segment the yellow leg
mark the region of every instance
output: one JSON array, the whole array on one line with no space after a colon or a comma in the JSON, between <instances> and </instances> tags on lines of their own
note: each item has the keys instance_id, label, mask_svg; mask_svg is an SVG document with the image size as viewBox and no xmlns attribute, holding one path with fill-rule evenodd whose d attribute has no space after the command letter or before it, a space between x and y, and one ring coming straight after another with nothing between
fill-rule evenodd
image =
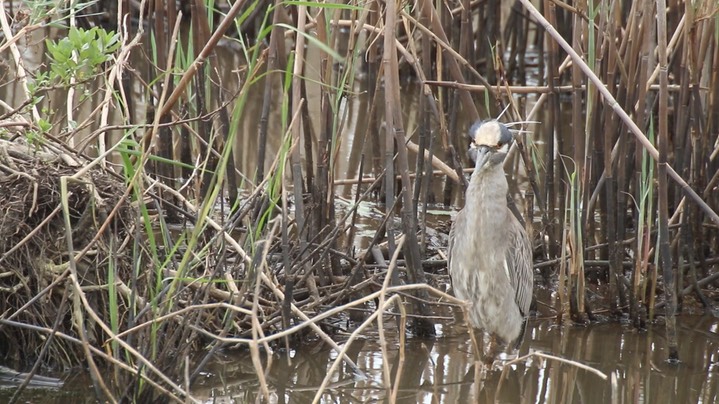
<instances>
[{"instance_id":1,"label":"yellow leg","mask_svg":"<svg viewBox=\"0 0 719 404\"><path fill-rule=\"evenodd\" d=\"M492 334L490 334L485 361L485 364L492 365L496 357L499 350L499 344L496 339L496 337Z\"/></svg>"}]
</instances>

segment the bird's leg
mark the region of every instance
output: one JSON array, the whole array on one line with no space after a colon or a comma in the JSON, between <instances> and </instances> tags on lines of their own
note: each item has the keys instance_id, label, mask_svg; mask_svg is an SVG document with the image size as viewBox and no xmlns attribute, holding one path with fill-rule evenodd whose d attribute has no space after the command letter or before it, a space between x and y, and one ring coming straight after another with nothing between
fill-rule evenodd
<instances>
[{"instance_id":1,"label":"bird's leg","mask_svg":"<svg viewBox=\"0 0 719 404\"><path fill-rule=\"evenodd\" d=\"M513 347L513 351L516 351L516 355L519 356L520 354L520 350L526 331L528 325L527 318L524 318L523 320L521 329L519 337L518 337L513 346L511 344L509 345Z\"/></svg>"},{"instance_id":2,"label":"bird's leg","mask_svg":"<svg viewBox=\"0 0 719 404\"><path fill-rule=\"evenodd\" d=\"M486 364L491 365L493 364L496 357L499 349L499 345L494 334L490 333L486 356L485 361Z\"/></svg>"}]
</instances>

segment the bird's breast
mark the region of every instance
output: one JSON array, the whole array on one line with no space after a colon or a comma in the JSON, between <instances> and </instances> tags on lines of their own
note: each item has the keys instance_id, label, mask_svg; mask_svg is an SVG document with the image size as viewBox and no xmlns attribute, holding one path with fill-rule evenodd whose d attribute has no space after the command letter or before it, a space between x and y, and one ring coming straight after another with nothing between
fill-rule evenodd
<instances>
[{"instance_id":1,"label":"bird's breast","mask_svg":"<svg viewBox=\"0 0 719 404\"><path fill-rule=\"evenodd\" d=\"M473 253L476 262L480 268L495 267L503 267L507 249L509 245L509 237L508 230L510 225L506 200L507 190L506 180L502 172L501 176L485 176L473 177L467 192L463 224L464 228L459 234L466 235L463 240L456 241L464 245L462 250Z\"/></svg>"}]
</instances>

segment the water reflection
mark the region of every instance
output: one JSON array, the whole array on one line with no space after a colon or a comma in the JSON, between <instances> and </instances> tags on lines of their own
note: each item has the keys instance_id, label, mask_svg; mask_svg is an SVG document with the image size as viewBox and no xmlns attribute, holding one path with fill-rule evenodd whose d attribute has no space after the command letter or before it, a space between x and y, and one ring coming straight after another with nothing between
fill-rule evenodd
<instances>
[{"instance_id":1,"label":"water reflection","mask_svg":"<svg viewBox=\"0 0 719 404\"><path fill-rule=\"evenodd\" d=\"M454 332L434 340L407 340L404 358L400 358L398 341L391 341L388 356L391 380L398 385L396 398L399 403L448 403L467 402L532 403L635 403L652 402L711 403L719 401L719 337L715 331L719 322L714 317L680 317L680 365L672 365L665 362L666 356L662 325L656 325L642 332L615 323L559 327L549 320L533 320L521 352L536 350L583 363L616 378L616 386L612 388L611 377L606 381L594 374L571 365L549 360L532 359L512 367L503 381L499 371L489 371L482 383L476 383L473 374L474 362L468 337L457 327L448 327ZM300 403L311 402L335 356L321 345L311 345L287 354L275 354L267 373L273 403ZM350 355L368 376L367 380L357 380L345 366L332 379L332 384L322 397L323 402L371 402L388 400L393 392L383 388L383 360L376 336L371 335L351 346ZM212 365L207 376L193 385L192 393L208 402L254 402L260 387L248 356L230 354Z\"/></svg>"}]
</instances>

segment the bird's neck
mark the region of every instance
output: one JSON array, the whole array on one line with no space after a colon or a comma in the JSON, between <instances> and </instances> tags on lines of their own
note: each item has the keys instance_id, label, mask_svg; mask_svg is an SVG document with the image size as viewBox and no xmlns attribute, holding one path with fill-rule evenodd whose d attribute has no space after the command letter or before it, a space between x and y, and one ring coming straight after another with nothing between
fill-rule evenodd
<instances>
[{"instance_id":1,"label":"bird's neck","mask_svg":"<svg viewBox=\"0 0 719 404\"><path fill-rule=\"evenodd\" d=\"M470 180L467 193L466 203L467 207L477 205L486 208L495 206L504 209L506 206L506 198L508 190L508 184L503 170L501 165L497 165L483 170L478 170L473 173Z\"/></svg>"},{"instance_id":2,"label":"bird's neck","mask_svg":"<svg viewBox=\"0 0 719 404\"><path fill-rule=\"evenodd\" d=\"M491 229L492 239L502 239L501 230L506 228L507 212L507 204L506 197L508 189L508 185L501 165L473 173L469 185L465 202L465 207L469 227L476 229ZM490 240L478 240L476 242L492 244Z\"/></svg>"}]
</instances>

